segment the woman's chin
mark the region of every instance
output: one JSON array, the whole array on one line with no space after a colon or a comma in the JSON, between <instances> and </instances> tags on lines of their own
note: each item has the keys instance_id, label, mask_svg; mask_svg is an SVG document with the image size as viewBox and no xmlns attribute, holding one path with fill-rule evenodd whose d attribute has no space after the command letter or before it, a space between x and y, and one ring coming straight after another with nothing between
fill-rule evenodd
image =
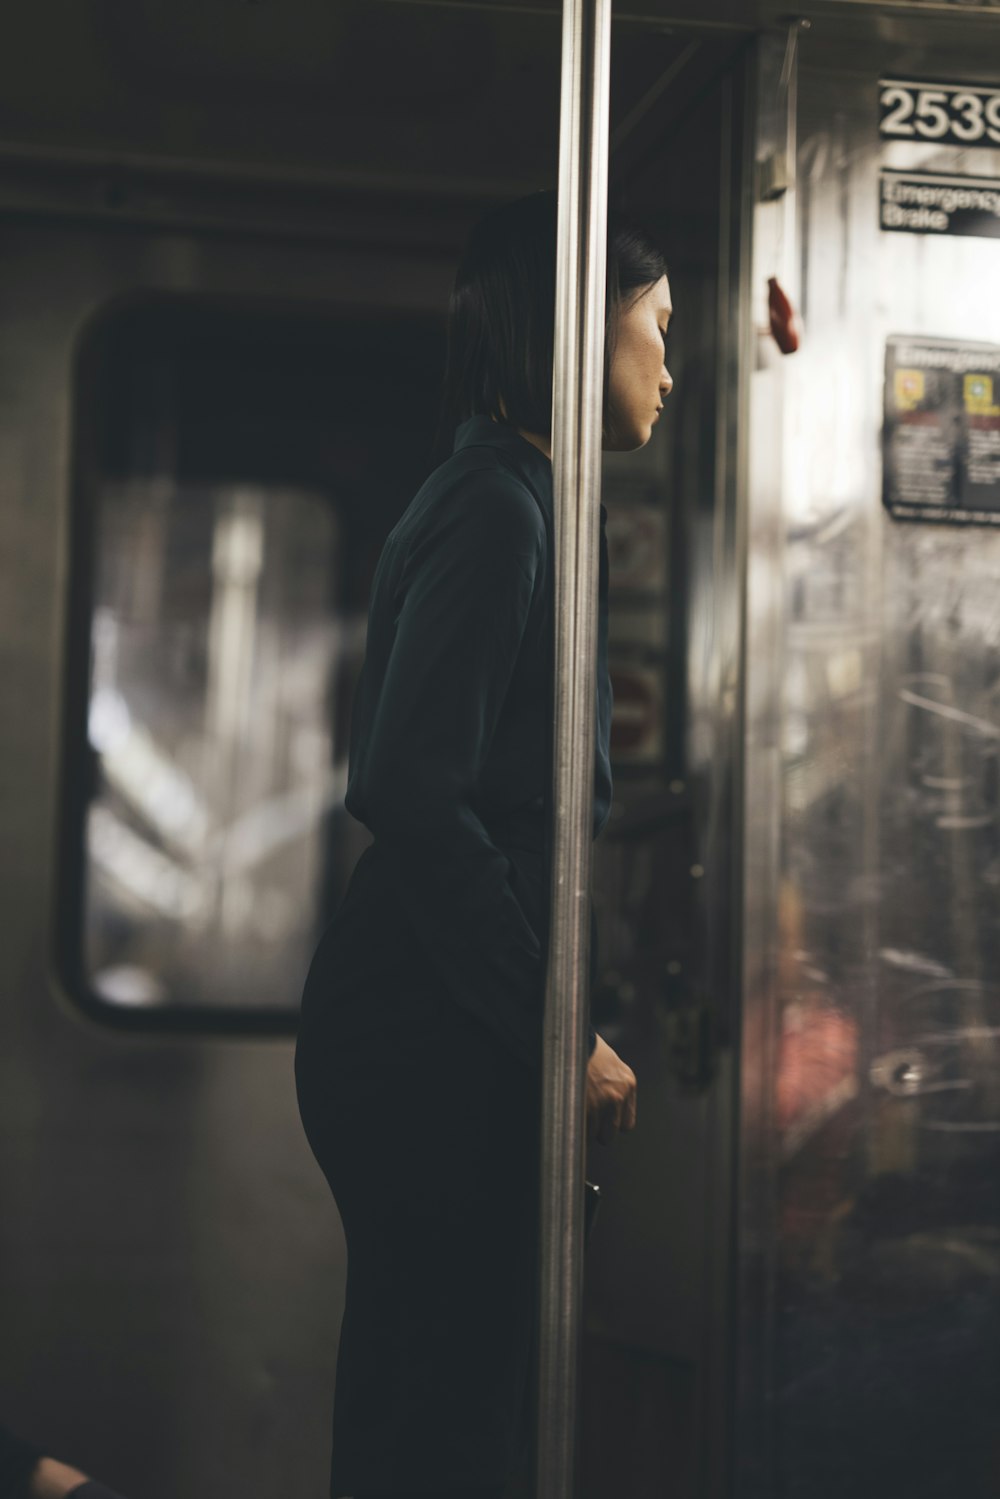
<instances>
[{"instance_id":1,"label":"woman's chin","mask_svg":"<svg viewBox=\"0 0 1000 1499\"><path fill-rule=\"evenodd\" d=\"M623 453L635 451L641 448L647 444L652 434L652 423L635 425L625 430L619 429L609 436L605 437L603 444L603 451Z\"/></svg>"}]
</instances>

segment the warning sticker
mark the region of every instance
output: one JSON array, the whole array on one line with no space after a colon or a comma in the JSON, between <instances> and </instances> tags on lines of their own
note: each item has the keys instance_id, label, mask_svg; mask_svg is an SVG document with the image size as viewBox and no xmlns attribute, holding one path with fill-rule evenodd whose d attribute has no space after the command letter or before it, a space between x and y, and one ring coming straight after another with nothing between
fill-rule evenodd
<instances>
[{"instance_id":1,"label":"warning sticker","mask_svg":"<svg viewBox=\"0 0 1000 1499\"><path fill-rule=\"evenodd\" d=\"M883 499L889 511L896 519L1000 525L1000 346L974 342L893 335L887 342L885 367L884 458Z\"/></svg>"}]
</instances>

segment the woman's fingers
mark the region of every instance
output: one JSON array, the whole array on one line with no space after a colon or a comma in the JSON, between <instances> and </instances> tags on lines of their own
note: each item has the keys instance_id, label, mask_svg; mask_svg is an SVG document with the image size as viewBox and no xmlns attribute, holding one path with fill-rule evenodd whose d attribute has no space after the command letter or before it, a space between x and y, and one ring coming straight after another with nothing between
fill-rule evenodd
<instances>
[{"instance_id":1,"label":"woman's fingers","mask_svg":"<svg viewBox=\"0 0 1000 1499\"><path fill-rule=\"evenodd\" d=\"M633 1083L625 1104L621 1128L627 1131L635 1129L637 1118L637 1086Z\"/></svg>"},{"instance_id":2,"label":"woman's fingers","mask_svg":"<svg viewBox=\"0 0 1000 1499\"><path fill-rule=\"evenodd\" d=\"M588 1064L586 1086L588 1137L607 1145L617 1130L631 1130L636 1124L636 1080L633 1072L599 1036Z\"/></svg>"}]
</instances>

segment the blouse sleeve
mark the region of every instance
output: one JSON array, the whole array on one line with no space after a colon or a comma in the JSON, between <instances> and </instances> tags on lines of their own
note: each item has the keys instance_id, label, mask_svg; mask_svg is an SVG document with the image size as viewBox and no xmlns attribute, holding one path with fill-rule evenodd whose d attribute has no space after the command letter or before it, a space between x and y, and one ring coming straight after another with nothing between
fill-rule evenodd
<instances>
[{"instance_id":1,"label":"blouse sleeve","mask_svg":"<svg viewBox=\"0 0 1000 1499\"><path fill-rule=\"evenodd\" d=\"M445 518L407 559L394 638L356 776L353 799L393 868L401 901L445 989L492 1028L521 1059L537 1065L540 1049L543 975L539 940L511 890L507 859L492 840L474 805L479 779L523 638L546 546L544 524L531 493L505 474L485 471L454 496Z\"/></svg>"}]
</instances>

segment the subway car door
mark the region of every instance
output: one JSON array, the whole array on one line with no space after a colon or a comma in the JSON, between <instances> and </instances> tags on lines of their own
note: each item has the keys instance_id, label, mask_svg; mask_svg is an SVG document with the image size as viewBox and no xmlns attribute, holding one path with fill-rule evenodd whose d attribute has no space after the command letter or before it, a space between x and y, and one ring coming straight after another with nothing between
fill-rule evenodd
<instances>
[{"instance_id":1,"label":"subway car door","mask_svg":"<svg viewBox=\"0 0 1000 1499\"><path fill-rule=\"evenodd\" d=\"M385 532L430 462L443 343L437 305L447 288L445 263L410 267L398 241L354 255L331 243L263 242L238 216L225 235L207 234L176 204L168 227L96 221L54 204L45 218L11 214L4 227L5 353L15 378L2 403L10 466L4 492L6 781L4 1083L4 1423L130 1494L323 1491L345 1254L335 1211L302 1139L292 1084L290 1038L310 950L358 851L359 831L342 813L348 703L363 651L368 582ZM139 174L133 192L165 191Z\"/></svg>"},{"instance_id":2,"label":"subway car door","mask_svg":"<svg viewBox=\"0 0 1000 1499\"><path fill-rule=\"evenodd\" d=\"M1000 1005L997 900L1000 817L998 656L1000 543L1000 17L992 7L818 7L810 25L771 35L760 48L749 424L744 916L735 1492L753 1499L958 1494L986 1499L1000 1487ZM799 352L781 355L770 332L769 278L778 278L800 321Z\"/></svg>"}]
</instances>

